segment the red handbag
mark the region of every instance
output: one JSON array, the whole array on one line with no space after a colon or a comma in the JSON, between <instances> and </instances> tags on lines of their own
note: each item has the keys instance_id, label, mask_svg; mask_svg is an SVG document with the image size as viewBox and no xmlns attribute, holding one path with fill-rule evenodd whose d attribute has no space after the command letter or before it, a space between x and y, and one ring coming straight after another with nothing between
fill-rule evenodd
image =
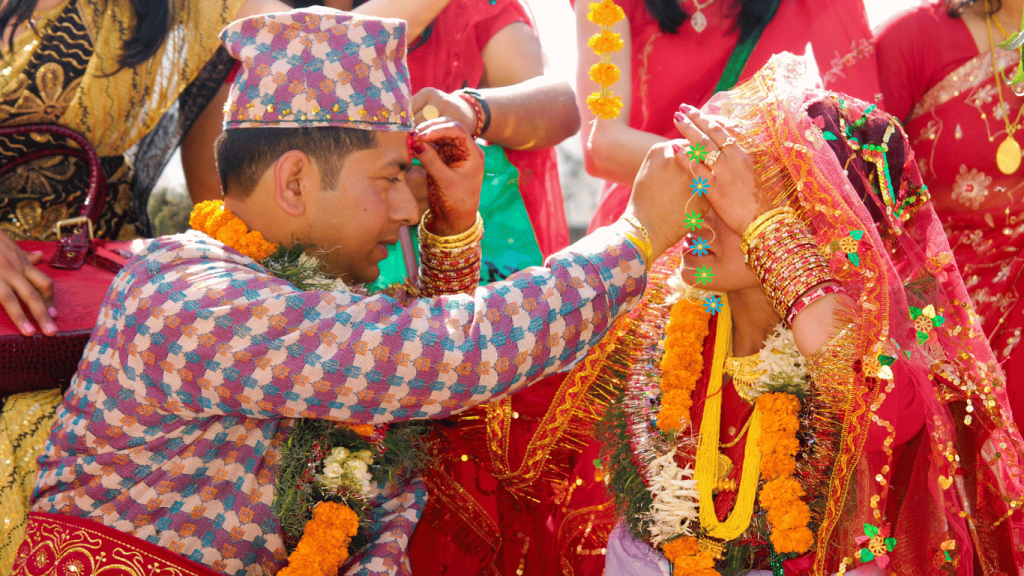
<instances>
[{"instance_id":1,"label":"red handbag","mask_svg":"<svg viewBox=\"0 0 1024 576\"><path fill-rule=\"evenodd\" d=\"M112 281L131 251L131 242L109 242L93 239L93 226L102 211L106 194L106 178L96 152L84 137L67 127L45 124L33 124L21 126L0 128L0 135L47 133L66 138L76 143L80 148L54 147L27 153L0 167L0 177L29 162L49 156L73 156L87 161L90 171L89 186L85 202L78 216L57 222L58 242L18 241L18 246L27 252L42 250L44 259L36 266L54 281L54 303L60 315L54 319L60 331L54 336L42 335L24 336L4 311L0 308L0 395L66 386L73 376L98 317L99 310Z\"/></svg>"}]
</instances>

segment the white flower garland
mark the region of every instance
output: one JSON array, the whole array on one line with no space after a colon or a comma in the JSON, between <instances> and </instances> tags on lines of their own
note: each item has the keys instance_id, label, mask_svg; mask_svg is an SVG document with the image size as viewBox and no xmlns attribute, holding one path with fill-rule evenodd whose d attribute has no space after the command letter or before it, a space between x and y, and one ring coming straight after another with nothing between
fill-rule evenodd
<instances>
[{"instance_id":1,"label":"white flower garland","mask_svg":"<svg viewBox=\"0 0 1024 576\"><path fill-rule=\"evenodd\" d=\"M649 482L648 489L654 497L650 513L652 520L650 528L651 540L655 546L659 546L667 540L680 534L691 535L690 523L698 520L699 504L699 495L693 475L695 471L693 467L681 468L675 462L676 447L651 462L646 472Z\"/></svg>"},{"instance_id":2,"label":"white flower garland","mask_svg":"<svg viewBox=\"0 0 1024 576\"><path fill-rule=\"evenodd\" d=\"M316 484L326 491L336 491L343 488L356 492L363 498L372 498L376 489L372 483L372 476L369 471L369 465L373 463L373 454L368 450L361 450L357 452L352 452L344 447L335 447L322 462L323 468L323 474L315 474Z\"/></svg>"}]
</instances>

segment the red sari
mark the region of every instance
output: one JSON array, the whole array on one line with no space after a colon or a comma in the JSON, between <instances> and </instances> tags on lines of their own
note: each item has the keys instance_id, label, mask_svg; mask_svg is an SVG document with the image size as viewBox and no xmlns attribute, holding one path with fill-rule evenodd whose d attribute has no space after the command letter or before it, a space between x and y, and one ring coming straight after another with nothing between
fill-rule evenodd
<instances>
[{"instance_id":1,"label":"red sari","mask_svg":"<svg viewBox=\"0 0 1024 576\"><path fill-rule=\"evenodd\" d=\"M1013 412L1019 417L1024 413L1024 347L1018 347L1024 327L1024 303L1020 300L1024 284L1024 255L1024 166L1006 176L996 164L996 151L1007 137L1005 113L1020 125L1024 100L1003 84L1002 103L994 80L992 52L979 53L970 32L961 20L949 17L941 1L904 12L880 28L877 41L883 93L891 114L902 119L937 213L946 230L953 253L997 360L1001 363L1007 379L1007 390ZM1019 59L1018 53L996 49L995 65L1006 78L1012 77ZM1002 41L996 30L994 42Z\"/></svg>"},{"instance_id":2,"label":"red sari","mask_svg":"<svg viewBox=\"0 0 1024 576\"><path fill-rule=\"evenodd\" d=\"M687 20L682 23L677 34L665 34L647 11L644 0L617 0L629 21L631 37L632 84L629 127L668 138L679 137L671 119L681 102L700 107L709 99L736 44L737 36L732 30L734 21L728 0L719 0L702 10L708 21L707 28L698 35ZM739 83L750 78L775 54L785 51L803 55L810 45L827 89L846 93L872 103L880 92L871 33L862 0L782 0L775 16L765 29L740 76ZM608 182L603 189L600 204L590 223L590 230L612 223L624 212L632 187ZM691 15L694 9L691 1L682 4Z\"/></svg>"}]
</instances>

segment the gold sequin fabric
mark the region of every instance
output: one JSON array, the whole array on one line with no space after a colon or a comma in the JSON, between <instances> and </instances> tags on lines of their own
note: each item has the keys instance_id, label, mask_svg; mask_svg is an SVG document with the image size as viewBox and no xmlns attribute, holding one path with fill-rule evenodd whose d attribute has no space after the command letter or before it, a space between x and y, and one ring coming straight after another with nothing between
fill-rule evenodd
<instances>
[{"instance_id":1,"label":"gold sequin fabric","mask_svg":"<svg viewBox=\"0 0 1024 576\"><path fill-rule=\"evenodd\" d=\"M133 32L135 17L129 3L110 0L69 0L38 20L36 29L19 34L13 51L0 47L0 126L17 126L37 123L58 124L82 134L98 152L108 184L104 209L96 226L96 236L111 239L132 239L144 231L144 206L136 200L137 175L133 161L139 161L140 141L154 129L204 67L220 44L216 34L233 19L242 0L190 0L175 3L171 12L170 31L161 49L148 61L126 69L118 64L121 48ZM56 240L53 225L62 218L77 216L85 199L90 173L86 163L70 156L52 156L21 165L0 179L0 230L15 240ZM37 134L0 137L0 165L41 148L78 147L63 139ZM192 116L181 115L181 123Z\"/></svg>"},{"instance_id":2,"label":"gold sequin fabric","mask_svg":"<svg viewBox=\"0 0 1024 576\"><path fill-rule=\"evenodd\" d=\"M24 536L29 508L29 500L38 470L37 458L42 452L55 416L55 411L63 397L59 389L13 395L7 399L0 414L0 528L0 574L9 574L19 546Z\"/></svg>"}]
</instances>

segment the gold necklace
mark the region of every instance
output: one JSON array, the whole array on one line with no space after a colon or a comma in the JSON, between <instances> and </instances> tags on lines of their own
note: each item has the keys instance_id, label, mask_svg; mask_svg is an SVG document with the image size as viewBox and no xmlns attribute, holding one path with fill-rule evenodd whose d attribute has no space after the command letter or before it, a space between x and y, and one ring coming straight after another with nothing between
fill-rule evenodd
<instances>
[{"instance_id":1,"label":"gold necklace","mask_svg":"<svg viewBox=\"0 0 1024 576\"><path fill-rule=\"evenodd\" d=\"M1007 138L997 147L996 158L997 166L1002 173L1006 175L1014 174L1020 166L1022 153L1020 145L1013 136L1017 129L1017 121L1021 112L1018 110L1018 118L1011 124L1009 120L1009 110L1003 98L1002 83L999 70L996 63L996 57L992 29L992 17L988 0L986 0L986 18L988 38L990 46L990 53L993 70L993 79L996 85L1001 109L1003 113L1003 121L1006 128Z\"/></svg>"},{"instance_id":2,"label":"gold necklace","mask_svg":"<svg viewBox=\"0 0 1024 576\"><path fill-rule=\"evenodd\" d=\"M725 361L724 372L731 375L734 387L738 395L747 402L752 404L759 395L767 391L767 383L763 378L770 371L757 369L761 362L759 353L743 357L735 357L730 354Z\"/></svg>"},{"instance_id":3,"label":"gold necklace","mask_svg":"<svg viewBox=\"0 0 1024 576\"><path fill-rule=\"evenodd\" d=\"M709 0L702 5L696 0L692 0L696 10L690 19L691 25L697 33L702 33L707 26L708 22L706 17L701 11L712 4L717 0Z\"/></svg>"}]
</instances>

